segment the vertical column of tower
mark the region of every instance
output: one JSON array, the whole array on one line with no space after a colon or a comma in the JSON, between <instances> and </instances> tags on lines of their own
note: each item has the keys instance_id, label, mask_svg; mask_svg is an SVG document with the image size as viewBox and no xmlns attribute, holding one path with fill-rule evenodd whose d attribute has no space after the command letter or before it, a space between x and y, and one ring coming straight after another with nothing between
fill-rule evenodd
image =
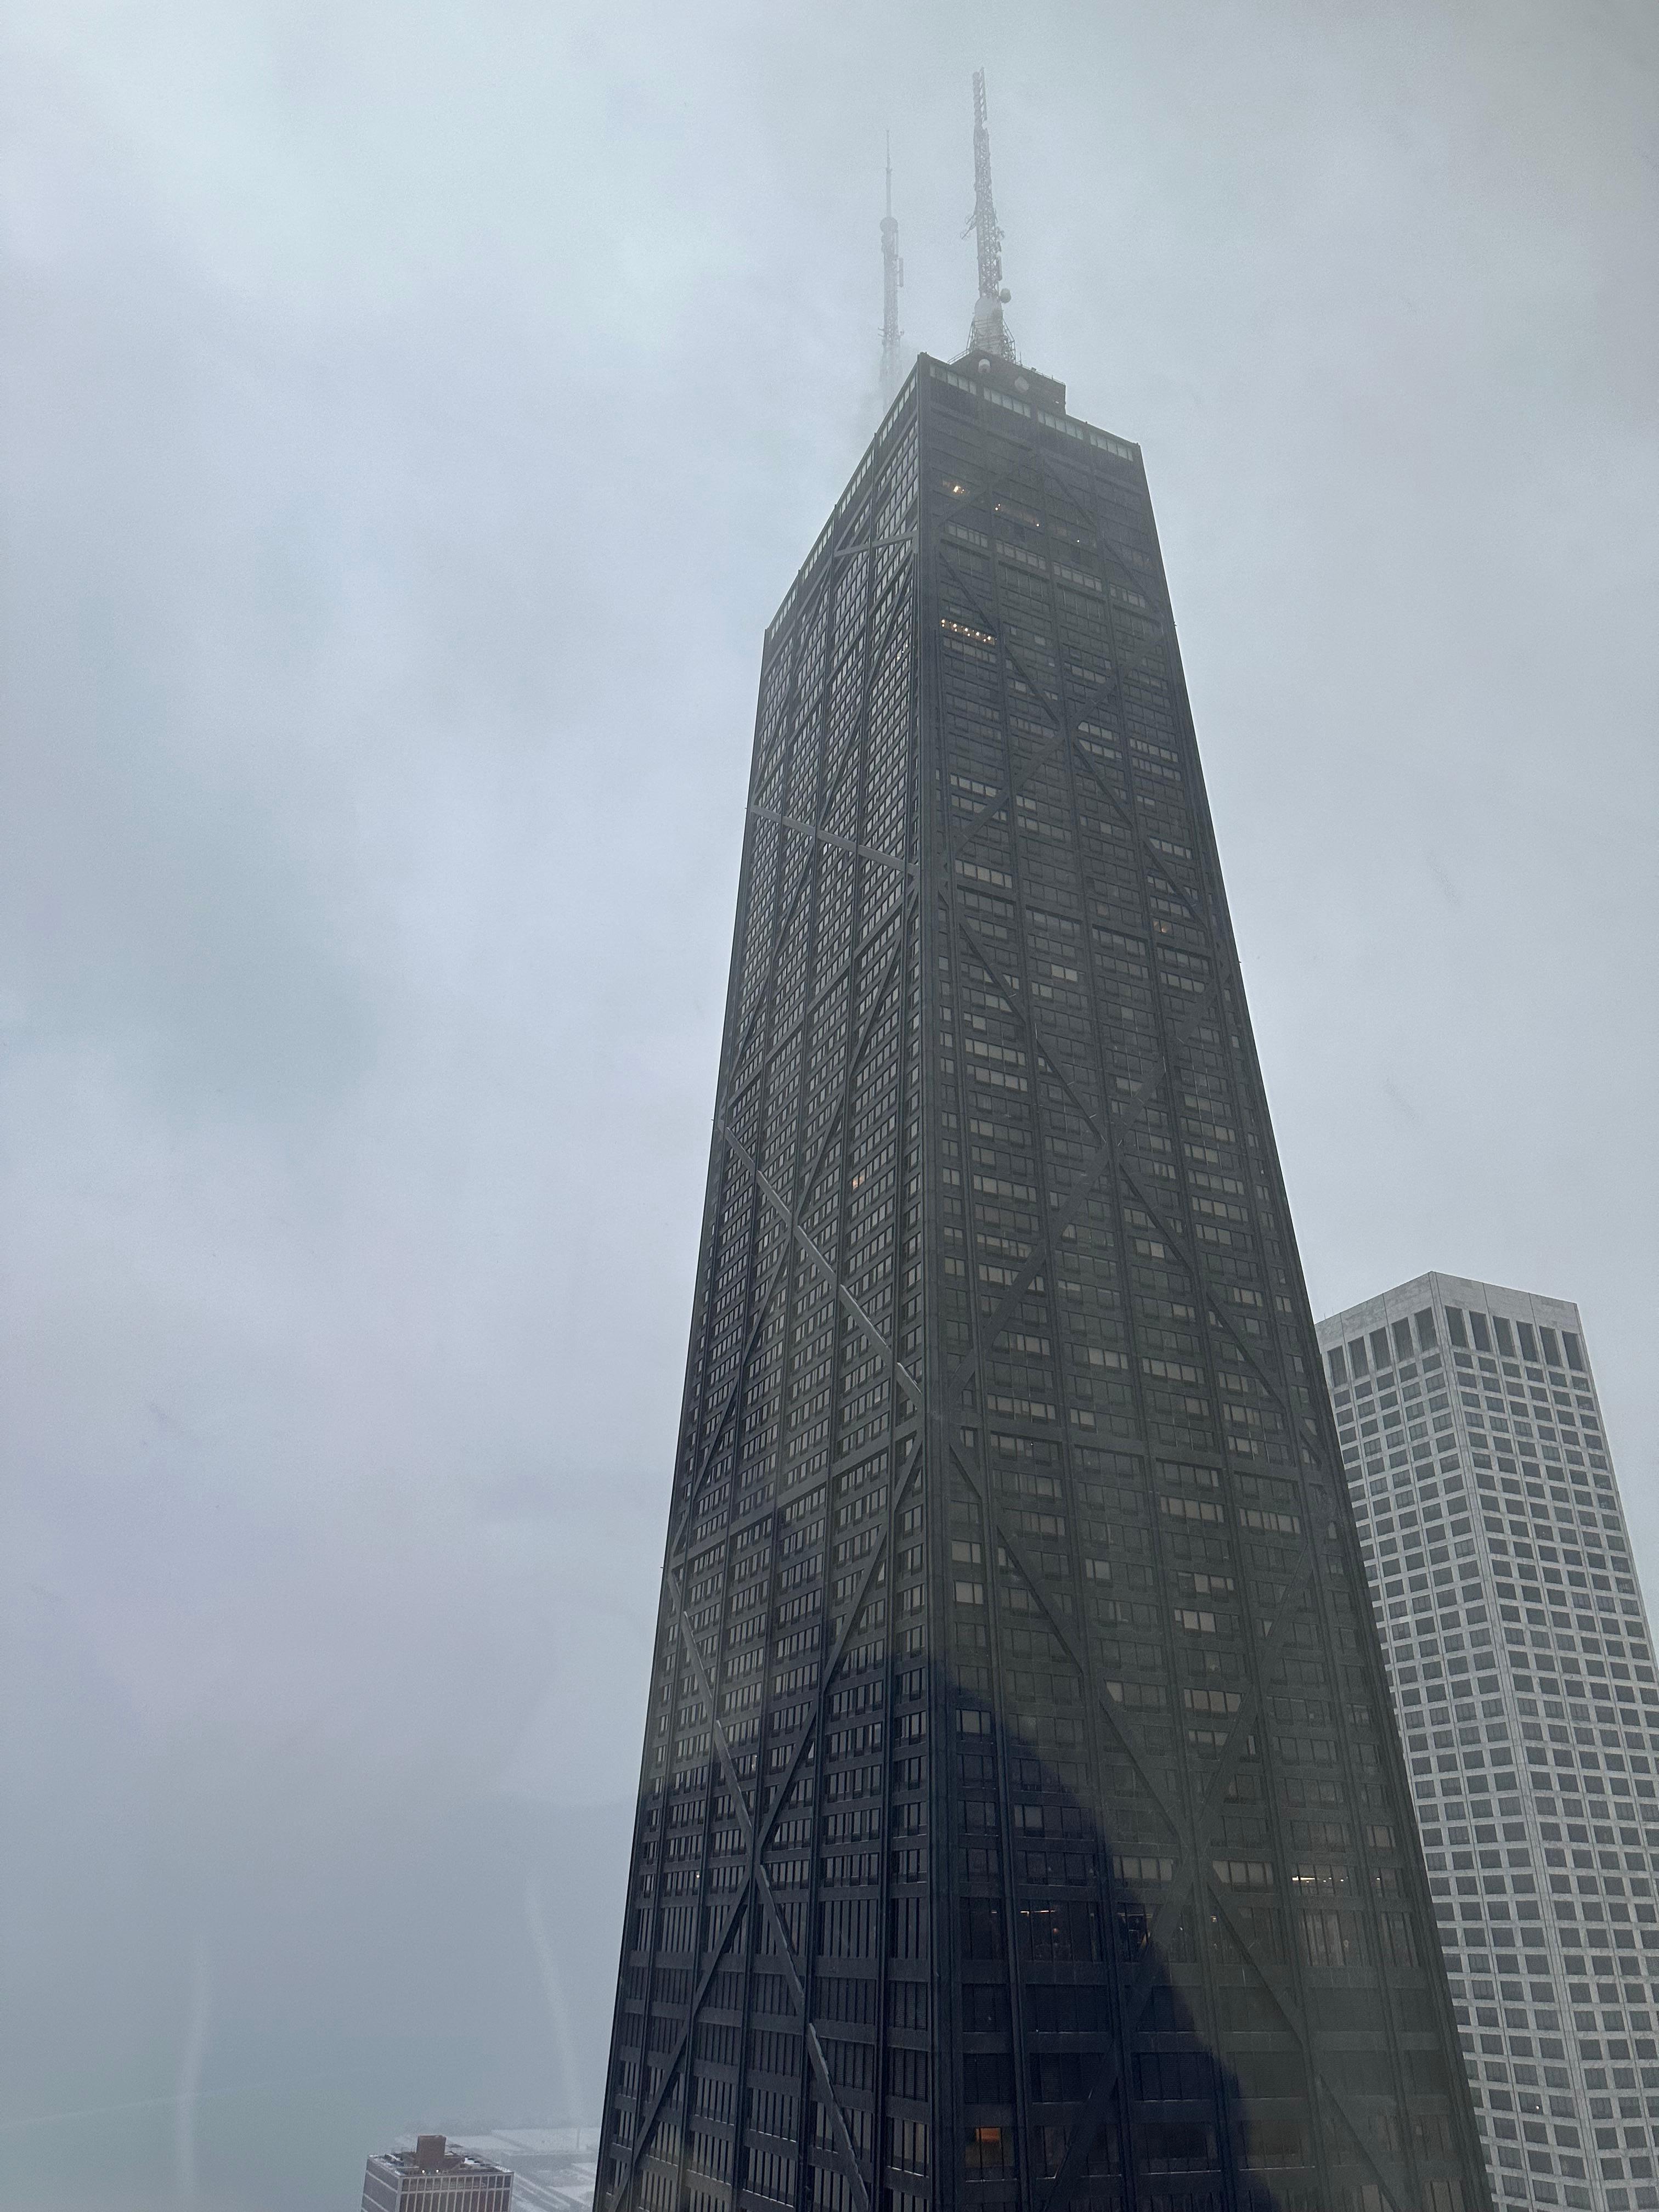
<instances>
[{"instance_id":1,"label":"vertical column of tower","mask_svg":"<svg viewBox=\"0 0 1659 2212\"><path fill-rule=\"evenodd\" d=\"M930 1432L950 1473L949 1610L934 1633L941 1692L936 1850L949 1850L951 1892L936 1900L943 2002L956 2014L951 2089L939 2086L935 2191L1034 2206L1130 2204L1170 2171L1232 2203L1478 2203L1480 2181L1384 1698L1312 1381L1313 1340L1245 1014L1143 482L1131 449L1043 408L1029 377L972 359L951 370L927 362L924 483L926 989L932 994L938 1336L931 1356Z\"/></svg>"},{"instance_id":2,"label":"vertical column of tower","mask_svg":"<svg viewBox=\"0 0 1659 2212\"><path fill-rule=\"evenodd\" d=\"M877 2156L890 1790L884 1732L906 1678L894 1666L926 1634L894 1540L919 1509L914 1451L921 1387L903 1364L904 1307L920 1316L913 1179L903 1169L918 1071L915 998L913 544L915 471L914 394L890 414L769 634L762 684L733 969L601 2148L600 2201L715 2211L734 2198L871 2209ZM921 1887L927 1871L919 1841L894 1863Z\"/></svg>"}]
</instances>

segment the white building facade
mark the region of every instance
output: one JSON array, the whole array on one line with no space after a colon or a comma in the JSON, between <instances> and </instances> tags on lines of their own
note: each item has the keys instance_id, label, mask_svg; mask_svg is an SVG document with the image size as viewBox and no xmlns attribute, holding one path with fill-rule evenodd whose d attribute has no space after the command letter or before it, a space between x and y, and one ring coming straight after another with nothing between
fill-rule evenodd
<instances>
[{"instance_id":1,"label":"white building facade","mask_svg":"<svg viewBox=\"0 0 1659 2212\"><path fill-rule=\"evenodd\" d=\"M1577 1308L1566 1302L1431 1273L1328 1319L1318 1330L1401 1735L1462 2039L1498 2204L1616 2212L1659 2206L1659 1695L1651 1643Z\"/></svg>"}]
</instances>

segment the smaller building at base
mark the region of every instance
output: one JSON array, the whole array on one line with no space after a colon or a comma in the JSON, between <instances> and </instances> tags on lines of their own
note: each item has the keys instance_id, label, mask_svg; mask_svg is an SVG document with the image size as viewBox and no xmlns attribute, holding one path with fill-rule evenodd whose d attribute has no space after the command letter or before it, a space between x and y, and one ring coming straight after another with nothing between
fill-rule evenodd
<instances>
[{"instance_id":1,"label":"smaller building at base","mask_svg":"<svg viewBox=\"0 0 1659 2212\"><path fill-rule=\"evenodd\" d=\"M413 2150L392 2150L368 2160L362 2203L362 2212L511 2212L514 2176L509 2170L449 2146L443 2135L419 2135Z\"/></svg>"}]
</instances>

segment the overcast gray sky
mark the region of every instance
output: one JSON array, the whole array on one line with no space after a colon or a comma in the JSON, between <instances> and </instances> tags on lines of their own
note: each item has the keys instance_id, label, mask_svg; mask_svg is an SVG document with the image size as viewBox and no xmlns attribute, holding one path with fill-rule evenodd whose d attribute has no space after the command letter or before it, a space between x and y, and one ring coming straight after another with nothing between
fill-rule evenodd
<instances>
[{"instance_id":1,"label":"overcast gray sky","mask_svg":"<svg viewBox=\"0 0 1659 2212\"><path fill-rule=\"evenodd\" d=\"M1659 1590L1653 1175L1659 18L1639 0L1340 0L584 9L514 0L5 0L0 12L4 808L0 808L0 1352L7 1579L0 1838L0 2203L40 2212L294 2212L356 2201L364 2154L400 2127L596 2118L701 1195L761 632L875 422L882 141L891 128L910 344L958 351L972 307L970 69L986 64L1017 341L1085 416L1144 445L1304 1261L1322 1312L1435 1267L1580 1301L1650 1589Z\"/></svg>"}]
</instances>

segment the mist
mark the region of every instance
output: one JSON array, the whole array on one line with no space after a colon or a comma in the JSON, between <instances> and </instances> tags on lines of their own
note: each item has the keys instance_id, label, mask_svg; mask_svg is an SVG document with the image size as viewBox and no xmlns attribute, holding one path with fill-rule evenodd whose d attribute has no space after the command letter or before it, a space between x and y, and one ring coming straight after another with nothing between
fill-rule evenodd
<instances>
[{"instance_id":1,"label":"mist","mask_svg":"<svg viewBox=\"0 0 1659 2212\"><path fill-rule=\"evenodd\" d=\"M959 352L974 300L969 71L985 66L1016 343L1083 416L1143 446L1275 1124L1317 1314L1434 1267L1580 1303L1643 1572L1659 1563L1659 1419L1652 1402L1654 800L1659 26L1635 5L1450 0L1359 13L1334 4L649 9L14 0L0 17L0 1446L9 1578L0 1688L0 2203L40 2212L296 2212L357 2201L365 2156L401 2130L598 2119L709 1127L762 633L877 422L883 159L890 130L908 351Z\"/></svg>"}]
</instances>

